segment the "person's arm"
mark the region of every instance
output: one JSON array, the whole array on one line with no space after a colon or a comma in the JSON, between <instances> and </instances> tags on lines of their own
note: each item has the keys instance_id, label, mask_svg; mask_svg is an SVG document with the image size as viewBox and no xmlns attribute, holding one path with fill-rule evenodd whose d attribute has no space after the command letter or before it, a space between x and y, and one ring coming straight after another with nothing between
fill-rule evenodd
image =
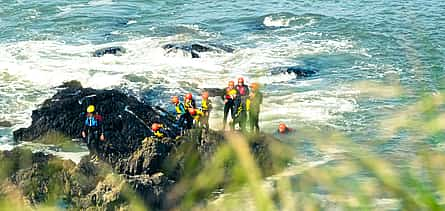
<instances>
[{"instance_id":1,"label":"person's arm","mask_svg":"<svg viewBox=\"0 0 445 211\"><path fill-rule=\"evenodd\" d=\"M98 125L100 129L100 140L103 141L105 140L104 131L103 117L101 115L97 114L96 114L95 118L99 125Z\"/></svg>"},{"instance_id":2,"label":"person's arm","mask_svg":"<svg viewBox=\"0 0 445 211\"><path fill-rule=\"evenodd\" d=\"M82 129L81 134L82 138L86 138L86 134L87 124L88 119L87 118L84 122L84 125Z\"/></svg>"},{"instance_id":3,"label":"person's arm","mask_svg":"<svg viewBox=\"0 0 445 211\"><path fill-rule=\"evenodd\" d=\"M208 107L208 111L211 111L212 109L212 102L209 98L207 101Z\"/></svg>"},{"instance_id":4,"label":"person's arm","mask_svg":"<svg viewBox=\"0 0 445 211\"><path fill-rule=\"evenodd\" d=\"M183 104L179 104L180 112L181 110L181 115L186 113L186 112L185 108Z\"/></svg>"},{"instance_id":5,"label":"person's arm","mask_svg":"<svg viewBox=\"0 0 445 211\"><path fill-rule=\"evenodd\" d=\"M223 101L225 101L227 98L226 99L227 95L227 91L225 87L222 92L221 90L221 92L220 95Z\"/></svg>"},{"instance_id":6,"label":"person's arm","mask_svg":"<svg viewBox=\"0 0 445 211\"><path fill-rule=\"evenodd\" d=\"M262 104L263 102L263 93L259 92L259 104Z\"/></svg>"},{"instance_id":7,"label":"person's arm","mask_svg":"<svg viewBox=\"0 0 445 211\"><path fill-rule=\"evenodd\" d=\"M82 130L83 132L87 130L88 118L84 121L84 125Z\"/></svg>"}]
</instances>

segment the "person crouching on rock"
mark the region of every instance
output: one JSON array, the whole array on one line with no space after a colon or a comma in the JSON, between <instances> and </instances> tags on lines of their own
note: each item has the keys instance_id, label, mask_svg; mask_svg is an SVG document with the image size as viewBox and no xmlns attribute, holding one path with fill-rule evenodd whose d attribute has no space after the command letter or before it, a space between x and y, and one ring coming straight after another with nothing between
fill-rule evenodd
<instances>
[{"instance_id":1,"label":"person crouching on rock","mask_svg":"<svg viewBox=\"0 0 445 211\"><path fill-rule=\"evenodd\" d=\"M164 138L166 135L167 134L162 124L157 123L153 123L151 128L154 136L158 138Z\"/></svg>"},{"instance_id":2,"label":"person crouching on rock","mask_svg":"<svg viewBox=\"0 0 445 211\"><path fill-rule=\"evenodd\" d=\"M176 135L175 135L167 128L162 124L160 123L153 123L151 127L151 130L153 134L152 137L159 138L161 139L165 137L176 138ZM148 140L148 137L144 139L144 141Z\"/></svg>"},{"instance_id":3,"label":"person crouching on rock","mask_svg":"<svg viewBox=\"0 0 445 211\"><path fill-rule=\"evenodd\" d=\"M189 112L193 119L193 125L196 129L196 127L200 127L200 121L201 119L204 115L204 113L197 109L191 108L189 108L188 112Z\"/></svg>"},{"instance_id":4,"label":"person crouching on rock","mask_svg":"<svg viewBox=\"0 0 445 211\"><path fill-rule=\"evenodd\" d=\"M184 104L179 101L179 97L177 96L173 96L171 100L172 104L175 106L176 114L176 118L178 122L178 126L179 126L181 130L181 135L185 129L191 129L193 122L193 120L191 116L188 111L186 111Z\"/></svg>"},{"instance_id":5,"label":"person crouching on rock","mask_svg":"<svg viewBox=\"0 0 445 211\"><path fill-rule=\"evenodd\" d=\"M202 95L201 108L201 112L202 110L203 115L201 118L201 123L203 127L207 130L209 129L209 115L212 108L212 103L210 99L209 98L209 93L207 92L203 92Z\"/></svg>"},{"instance_id":6,"label":"person crouching on rock","mask_svg":"<svg viewBox=\"0 0 445 211\"><path fill-rule=\"evenodd\" d=\"M99 146L99 140L104 141L105 139L103 127L102 122L102 116L97 113L95 114L94 115L95 109L94 105L90 105L87 109L87 115L82 132L82 138L86 139L87 144L89 147L94 156L97 154L97 150Z\"/></svg>"}]
</instances>

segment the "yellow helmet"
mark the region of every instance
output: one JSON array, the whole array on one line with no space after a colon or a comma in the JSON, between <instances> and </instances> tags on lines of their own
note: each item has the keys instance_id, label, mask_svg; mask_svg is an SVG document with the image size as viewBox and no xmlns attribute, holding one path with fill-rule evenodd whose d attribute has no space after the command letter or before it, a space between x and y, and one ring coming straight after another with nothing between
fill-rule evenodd
<instances>
[{"instance_id":1,"label":"yellow helmet","mask_svg":"<svg viewBox=\"0 0 445 211\"><path fill-rule=\"evenodd\" d=\"M93 113L95 110L95 106L93 105L91 105L87 107L87 112L89 113Z\"/></svg>"}]
</instances>

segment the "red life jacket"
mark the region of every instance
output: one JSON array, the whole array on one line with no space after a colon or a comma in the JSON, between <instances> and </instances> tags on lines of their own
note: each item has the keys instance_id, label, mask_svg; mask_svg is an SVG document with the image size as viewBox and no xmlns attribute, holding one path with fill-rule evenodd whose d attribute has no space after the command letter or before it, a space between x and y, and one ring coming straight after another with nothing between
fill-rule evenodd
<instances>
[{"instance_id":1,"label":"red life jacket","mask_svg":"<svg viewBox=\"0 0 445 211\"><path fill-rule=\"evenodd\" d=\"M239 93L241 96L245 96L247 94L246 87L247 86L242 85L244 86L237 85L236 88L239 92Z\"/></svg>"}]
</instances>

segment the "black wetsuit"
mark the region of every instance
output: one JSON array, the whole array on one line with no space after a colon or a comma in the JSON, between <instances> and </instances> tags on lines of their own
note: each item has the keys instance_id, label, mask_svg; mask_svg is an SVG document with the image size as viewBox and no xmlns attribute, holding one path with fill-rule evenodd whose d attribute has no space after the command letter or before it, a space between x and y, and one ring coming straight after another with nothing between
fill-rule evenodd
<instances>
[{"instance_id":1,"label":"black wetsuit","mask_svg":"<svg viewBox=\"0 0 445 211\"><path fill-rule=\"evenodd\" d=\"M224 112L223 127L224 129L227 123L227 119L229 111L231 112L231 116L233 120L235 117L236 110L235 109L235 103L237 99L238 93L238 92L235 88L231 89L228 86L225 90L225 94L222 96L223 100L227 101L224 106ZM234 129L234 124L231 124L231 128ZM232 92L234 93L229 93Z\"/></svg>"},{"instance_id":2,"label":"black wetsuit","mask_svg":"<svg viewBox=\"0 0 445 211\"><path fill-rule=\"evenodd\" d=\"M247 100L249 96L249 89L247 85L237 85L236 88L238 92L238 100L234 103L236 103L235 106L236 113L235 118L237 119L233 122L239 123L239 124L241 131L245 131L246 130L247 116L246 99Z\"/></svg>"},{"instance_id":3,"label":"black wetsuit","mask_svg":"<svg viewBox=\"0 0 445 211\"><path fill-rule=\"evenodd\" d=\"M104 131L102 123L102 116L101 116L97 114L90 117L87 116L85 121L84 124L83 130L86 134L85 140L88 146L93 154L97 154L97 150L99 147L100 140L100 136L104 133Z\"/></svg>"},{"instance_id":4,"label":"black wetsuit","mask_svg":"<svg viewBox=\"0 0 445 211\"><path fill-rule=\"evenodd\" d=\"M183 130L187 129L191 129L193 125L193 120L191 116L188 111L186 111L184 104L180 103L179 103L175 105L175 110L176 108L177 115L179 115L178 122L178 126Z\"/></svg>"}]
</instances>

